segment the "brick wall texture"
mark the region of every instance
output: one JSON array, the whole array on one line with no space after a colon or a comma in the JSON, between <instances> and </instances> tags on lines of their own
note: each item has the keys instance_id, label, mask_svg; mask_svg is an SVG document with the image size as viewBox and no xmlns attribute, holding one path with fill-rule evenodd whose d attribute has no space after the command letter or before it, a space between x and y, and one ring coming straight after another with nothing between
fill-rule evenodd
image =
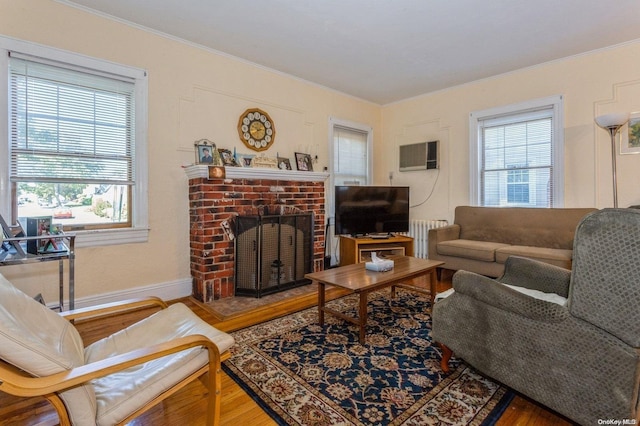
<instances>
[{"instance_id":1,"label":"brick wall texture","mask_svg":"<svg viewBox=\"0 0 640 426\"><path fill-rule=\"evenodd\" d=\"M323 269L324 248L325 200L324 182L318 182L250 179L216 179L196 178L189 180L190 248L190 265L194 298L203 302L234 296L234 246L233 235L235 217L239 216L260 214L267 215L305 213L312 212L314 216L314 271Z\"/></svg>"}]
</instances>

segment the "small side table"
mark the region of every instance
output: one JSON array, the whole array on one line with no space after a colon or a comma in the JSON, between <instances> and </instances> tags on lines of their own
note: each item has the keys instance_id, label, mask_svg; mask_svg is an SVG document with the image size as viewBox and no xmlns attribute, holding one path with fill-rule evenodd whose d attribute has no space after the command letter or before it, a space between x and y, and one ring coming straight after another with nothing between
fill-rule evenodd
<instances>
[{"instance_id":1,"label":"small side table","mask_svg":"<svg viewBox=\"0 0 640 426\"><path fill-rule=\"evenodd\" d=\"M74 310L75 288L75 234L60 234L55 236L49 235L26 237L4 238L9 250L3 250L0 254L0 266L5 266L53 261L59 261L59 307L60 311L64 311L64 259L69 261L68 284L69 309ZM67 250L56 252L37 254L28 253L25 249L20 250L18 247L26 246L27 242L35 240L38 241L50 240L53 238L64 241Z\"/></svg>"}]
</instances>

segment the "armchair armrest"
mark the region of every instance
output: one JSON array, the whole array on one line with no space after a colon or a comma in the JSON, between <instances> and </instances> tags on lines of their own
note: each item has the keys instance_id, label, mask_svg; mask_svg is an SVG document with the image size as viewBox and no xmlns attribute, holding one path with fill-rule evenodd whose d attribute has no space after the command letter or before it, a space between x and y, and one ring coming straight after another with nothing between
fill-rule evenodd
<instances>
[{"instance_id":1,"label":"armchair armrest","mask_svg":"<svg viewBox=\"0 0 640 426\"><path fill-rule=\"evenodd\" d=\"M48 395L54 392L62 391L82 384L91 380L101 377L159 358L188 349L200 346L206 348L209 354L209 365L219 369L219 363L230 356L228 351L221 355L216 345L203 335L193 335L183 337L126 353L44 377L33 377L7 363L0 362L0 390L14 395L27 397Z\"/></svg>"},{"instance_id":2,"label":"armchair armrest","mask_svg":"<svg viewBox=\"0 0 640 426\"><path fill-rule=\"evenodd\" d=\"M456 293L470 297L493 307L537 321L552 322L562 322L571 316L567 307L534 298L507 287L498 281L481 275L466 271L457 271L453 277L453 287Z\"/></svg>"},{"instance_id":3,"label":"armchair armrest","mask_svg":"<svg viewBox=\"0 0 640 426\"><path fill-rule=\"evenodd\" d=\"M130 299L83 308L62 312L59 314L64 318L70 321L74 320L99 317L100 316L106 316L131 310L146 308L157 307L164 310L168 305L163 300L157 297L149 297L147 298L142 298Z\"/></svg>"},{"instance_id":4,"label":"armchair armrest","mask_svg":"<svg viewBox=\"0 0 640 426\"><path fill-rule=\"evenodd\" d=\"M571 276L571 271L557 266L522 257L514 256L510 256L505 263L505 270L503 276L497 279L499 282L520 287L541 291L547 293L555 293L566 298L568 297L569 287Z\"/></svg>"}]
</instances>

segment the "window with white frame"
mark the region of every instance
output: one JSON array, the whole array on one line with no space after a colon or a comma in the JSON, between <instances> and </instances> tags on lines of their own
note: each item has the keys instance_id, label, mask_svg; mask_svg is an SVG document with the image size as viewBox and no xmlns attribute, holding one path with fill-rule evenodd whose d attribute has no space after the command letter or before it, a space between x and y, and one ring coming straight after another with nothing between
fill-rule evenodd
<instances>
[{"instance_id":1,"label":"window with white frame","mask_svg":"<svg viewBox=\"0 0 640 426\"><path fill-rule=\"evenodd\" d=\"M3 45L3 73L8 81L3 96L7 106L5 124L9 140L2 148L7 167L0 194L10 207L10 211L2 211L14 221L20 217L49 216L66 231L77 231L79 246L120 242L145 241L147 232L146 163L146 75L144 71L70 53L5 39L0 41ZM116 237L97 232L104 230L120 231Z\"/></svg>"},{"instance_id":2,"label":"window with white frame","mask_svg":"<svg viewBox=\"0 0 640 426\"><path fill-rule=\"evenodd\" d=\"M330 153L330 184L327 193L327 202L331 216L335 218L335 186L350 185L367 185L371 183L372 171L372 162L371 155L373 135L373 129L369 126L357 123L331 118L329 123ZM333 247L337 247L337 240L331 232L329 244Z\"/></svg>"},{"instance_id":3,"label":"window with white frame","mask_svg":"<svg viewBox=\"0 0 640 426\"><path fill-rule=\"evenodd\" d=\"M564 161L562 97L557 96L509 106L471 113L470 119L471 185L471 204L483 206L563 207Z\"/></svg>"},{"instance_id":4,"label":"window with white frame","mask_svg":"<svg viewBox=\"0 0 640 426\"><path fill-rule=\"evenodd\" d=\"M341 124L335 121L332 126L332 142L333 152L332 173L334 185L365 185L369 183L371 174L370 165L370 139L371 129L367 127L351 124Z\"/></svg>"}]
</instances>

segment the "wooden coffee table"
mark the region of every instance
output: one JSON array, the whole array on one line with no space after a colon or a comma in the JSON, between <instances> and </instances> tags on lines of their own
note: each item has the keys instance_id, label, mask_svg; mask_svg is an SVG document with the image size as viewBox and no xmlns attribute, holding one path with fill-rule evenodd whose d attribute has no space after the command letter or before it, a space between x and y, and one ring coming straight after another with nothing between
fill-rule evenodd
<instances>
[{"instance_id":1,"label":"wooden coffee table","mask_svg":"<svg viewBox=\"0 0 640 426\"><path fill-rule=\"evenodd\" d=\"M353 264L317 272L309 273L304 276L318 284L318 310L320 326L324 325L324 312L329 313L359 326L359 343L365 343L365 329L367 321L367 299L368 293L392 286L392 297L395 297L395 287L405 281L422 276L429 276L430 282L431 301L435 296L437 279L436 274L436 268L445 262L417 258L406 256L389 256L388 258L394 260L394 267L391 271L383 272L366 271L364 263ZM327 285L339 287L350 290L359 295L359 309L358 318L353 318L325 306Z\"/></svg>"}]
</instances>

